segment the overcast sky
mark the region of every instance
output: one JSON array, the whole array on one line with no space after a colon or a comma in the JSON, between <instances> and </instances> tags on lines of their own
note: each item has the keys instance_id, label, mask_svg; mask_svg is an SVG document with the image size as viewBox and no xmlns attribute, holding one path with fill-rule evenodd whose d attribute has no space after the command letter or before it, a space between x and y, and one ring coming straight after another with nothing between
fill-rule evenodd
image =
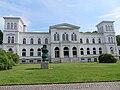
<instances>
[{"instance_id":1,"label":"overcast sky","mask_svg":"<svg viewBox=\"0 0 120 90\"><path fill-rule=\"evenodd\" d=\"M84 32L89 31L95 31L96 29L95 25L104 20L104 21L106 20L115 21L115 28L116 34L120 34L120 0L0 0L0 29L3 30L3 24L4 22L2 17L5 16L18 16L24 19L24 21L27 25L28 27L28 31L48 31L49 26L62 23L69 23L71 24L81 26L80 31Z\"/></svg>"}]
</instances>

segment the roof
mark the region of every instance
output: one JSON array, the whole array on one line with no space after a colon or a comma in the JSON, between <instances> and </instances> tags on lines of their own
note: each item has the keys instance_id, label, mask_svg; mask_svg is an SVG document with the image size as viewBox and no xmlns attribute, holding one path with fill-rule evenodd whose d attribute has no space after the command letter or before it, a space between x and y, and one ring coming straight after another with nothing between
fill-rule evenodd
<instances>
[{"instance_id":1,"label":"roof","mask_svg":"<svg viewBox=\"0 0 120 90\"><path fill-rule=\"evenodd\" d=\"M102 21L95 26L97 26L103 23L114 23L114 21Z\"/></svg>"},{"instance_id":2,"label":"roof","mask_svg":"<svg viewBox=\"0 0 120 90\"><path fill-rule=\"evenodd\" d=\"M19 17L15 17L11 16L12 17L2 17L5 19L19 19L23 24L24 26L24 24L23 20Z\"/></svg>"},{"instance_id":3,"label":"roof","mask_svg":"<svg viewBox=\"0 0 120 90\"><path fill-rule=\"evenodd\" d=\"M72 28L79 29L81 27L78 26L66 23L61 23L63 24L59 24L48 27L51 29L61 29L66 28L64 29L69 28L69 29Z\"/></svg>"}]
</instances>

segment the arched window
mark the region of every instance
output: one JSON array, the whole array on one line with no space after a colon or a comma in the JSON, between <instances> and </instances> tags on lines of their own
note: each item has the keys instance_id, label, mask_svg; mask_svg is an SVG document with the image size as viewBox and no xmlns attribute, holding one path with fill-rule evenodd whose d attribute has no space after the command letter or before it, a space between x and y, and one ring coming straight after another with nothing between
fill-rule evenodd
<instances>
[{"instance_id":1,"label":"arched window","mask_svg":"<svg viewBox=\"0 0 120 90\"><path fill-rule=\"evenodd\" d=\"M14 43L14 37L12 37L12 41L10 42Z\"/></svg>"},{"instance_id":2,"label":"arched window","mask_svg":"<svg viewBox=\"0 0 120 90\"><path fill-rule=\"evenodd\" d=\"M75 33L74 33L72 34L71 35L71 40L73 41L77 41L77 37Z\"/></svg>"},{"instance_id":3,"label":"arched window","mask_svg":"<svg viewBox=\"0 0 120 90\"><path fill-rule=\"evenodd\" d=\"M93 43L95 43L95 39L93 37L92 42Z\"/></svg>"},{"instance_id":4,"label":"arched window","mask_svg":"<svg viewBox=\"0 0 120 90\"><path fill-rule=\"evenodd\" d=\"M13 29L13 23L11 23L11 29Z\"/></svg>"},{"instance_id":5,"label":"arched window","mask_svg":"<svg viewBox=\"0 0 120 90\"><path fill-rule=\"evenodd\" d=\"M49 39L45 38L45 44L48 44L48 40Z\"/></svg>"},{"instance_id":6,"label":"arched window","mask_svg":"<svg viewBox=\"0 0 120 90\"><path fill-rule=\"evenodd\" d=\"M81 45L83 42L82 37L80 40Z\"/></svg>"},{"instance_id":7,"label":"arched window","mask_svg":"<svg viewBox=\"0 0 120 90\"><path fill-rule=\"evenodd\" d=\"M89 43L89 39L87 37L86 42L88 45Z\"/></svg>"},{"instance_id":8,"label":"arched window","mask_svg":"<svg viewBox=\"0 0 120 90\"><path fill-rule=\"evenodd\" d=\"M55 58L58 58L59 56L59 48L57 46L55 49Z\"/></svg>"},{"instance_id":9,"label":"arched window","mask_svg":"<svg viewBox=\"0 0 120 90\"><path fill-rule=\"evenodd\" d=\"M34 41L32 37L30 40L30 44L34 44Z\"/></svg>"},{"instance_id":10,"label":"arched window","mask_svg":"<svg viewBox=\"0 0 120 90\"><path fill-rule=\"evenodd\" d=\"M111 40L110 37L108 37L108 41L110 44Z\"/></svg>"},{"instance_id":11,"label":"arched window","mask_svg":"<svg viewBox=\"0 0 120 90\"><path fill-rule=\"evenodd\" d=\"M84 49L82 47L80 50L81 55L84 55Z\"/></svg>"},{"instance_id":12,"label":"arched window","mask_svg":"<svg viewBox=\"0 0 120 90\"><path fill-rule=\"evenodd\" d=\"M9 48L8 52L9 51L13 51L12 48Z\"/></svg>"},{"instance_id":13,"label":"arched window","mask_svg":"<svg viewBox=\"0 0 120 90\"><path fill-rule=\"evenodd\" d=\"M113 47L110 47L110 53L113 54L114 54L114 52Z\"/></svg>"},{"instance_id":14,"label":"arched window","mask_svg":"<svg viewBox=\"0 0 120 90\"><path fill-rule=\"evenodd\" d=\"M14 29L17 29L17 23L14 23Z\"/></svg>"},{"instance_id":15,"label":"arched window","mask_svg":"<svg viewBox=\"0 0 120 90\"><path fill-rule=\"evenodd\" d=\"M8 43L10 43L11 37L9 35L8 39Z\"/></svg>"},{"instance_id":16,"label":"arched window","mask_svg":"<svg viewBox=\"0 0 120 90\"><path fill-rule=\"evenodd\" d=\"M39 37L38 42L38 44L41 44L41 39Z\"/></svg>"},{"instance_id":17,"label":"arched window","mask_svg":"<svg viewBox=\"0 0 120 90\"><path fill-rule=\"evenodd\" d=\"M54 35L54 41L59 41L59 34L56 32Z\"/></svg>"},{"instance_id":18,"label":"arched window","mask_svg":"<svg viewBox=\"0 0 120 90\"><path fill-rule=\"evenodd\" d=\"M69 48L68 47L64 47L63 52L64 50L64 57L69 57Z\"/></svg>"},{"instance_id":19,"label":"arched window","mask_svg":"<svg viewBox=\"0 0 120 90\"><path fill-rule=\"evenodd\" d=\"M102 48L100 46L99 50L99 54L102 54Z\"/></svg>"},{"instance_id":20,"label":"arched window","mask_svg":"<svg viewBox=\"0 0 120 90\"><path fill-rule=\"evenodd\" d=\"M73 57L77 57L77 48L75 47L72 48L73 53Z\"/></svg>"},{"instance_id":21,"label":"arched window","mask_svg":"<svg viewBox=\"0 0 120 90\"><path fill-rule=\"evenodd\" d=\"M63 41L68 41L69 39L68 34L65 32L62 36Z\"/></svg>"},{"instance_id":22,"label":"arched window","mask_svg":"<svg viewBox=\"0 0 120 90\"><path fill-rule=\"evenodd\" d=\"M22 49L22 56L26 56L26 49Z\"/></svg>"},{"instance_id":23,"label":"arched window","mask_svg":"<svg viewBox=\"0 0 120 90\"><path fill-rule=\"evenodd\" d=\"M105 28L106 26L106 32L108 30L108 26L106 24Z\"/></svg>"},{"instance_id":24,"label":"arched window","mask_svg":"<svg viewBox=\"0 0 120 90\"><path fill-rule=\"evenodd\" d=\"M63 41L65 41L65 34L63 34L62 37Z\"/></svg>"},{"instance_id":25,"label":"arched window","mask_svg":"<svg viewBox=\"0 0 120 90\"><path fill-rule=\"evenodd\" d=\"M93 48L93 54L96 54L96 48Z\"/></svg>"},{"instance_id":26,"label":"arched window","mask_svg":"<svg viewBox=\"0 0 120 90\"><path fill-rule=\"evenodd\" d=\"M38 56L41 56L41 50L42 49L38 48L37 53Z\"/></svg>"},{"instance_id":27,"label":"arched window","mask_svg":"<svg viewBox=\"0 0 120 90\"><path fill-rule=\"evenodd\" d=\"M10 23L7 23L7 29L10 29Z\"/></svg>"},{"instance_id":28,"label":"arched window","mask_svg":"<svg viewBox=\"0 0 120 90\"><path fill-rule=\"evenodd\" d=\"M111 37L111 43L113 43L113 37Z\"/></svg>"},{"instance_id":29,"label":"arched window","mask_svg":"<svg viewBox=\"0 0 120 90\"><path fill-rule=\"evenodd\" d=\"M30 56L34 56L34 50L32 49L30 49Z\"/></svg>"},{"instance_id":30,"label":"arched window","mask_svg":"<svg viewBox=\"0 0 120 90\"><path fill-rule=\"evenodd\" d=\"M26 40L27 39L23 38L23 44L26 44Z\"/></svg>"},{"instance_id":31,"label":"arched window","mask_svg":"<svg viewBox=\"0 0 120 90\"><path fill-rule=\"evenodd\" d=\"M99 43L101 43L101 39L99 37L98 42Z\"/></svg>"},{"instance_id":32,"label":"arched window","mask_svg":"<svg viewBox=\"0 0 120 90\"><path fill-rule=\"evenodd\" d=\"M87 53L89 56L90 52L90 48L87 48Z\"/></svg>"}]
</instances>

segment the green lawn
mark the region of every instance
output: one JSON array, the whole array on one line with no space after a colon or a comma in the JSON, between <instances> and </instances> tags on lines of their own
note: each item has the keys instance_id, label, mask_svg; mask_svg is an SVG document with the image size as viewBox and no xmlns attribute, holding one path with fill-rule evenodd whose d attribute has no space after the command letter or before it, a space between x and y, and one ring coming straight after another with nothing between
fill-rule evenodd
<instances>
[{"instance_id":1,"label":"green lawn","mask_svg":"<svg viewBox=\"0 0 120 90\"><path fill-rule=\"evenodd\" d=\"M116 62L118 63L103 64L97 63L58 63L50 64L50 69L46 70L43 70L39 69L40 65L41 64L20 64L16 66L14 66L12 70L10 70L0 71L0 84L31 84L40 83L57 82L80 82L95 81L112 80L120 80L120 62Z\"/></svg>"}]
</instances>

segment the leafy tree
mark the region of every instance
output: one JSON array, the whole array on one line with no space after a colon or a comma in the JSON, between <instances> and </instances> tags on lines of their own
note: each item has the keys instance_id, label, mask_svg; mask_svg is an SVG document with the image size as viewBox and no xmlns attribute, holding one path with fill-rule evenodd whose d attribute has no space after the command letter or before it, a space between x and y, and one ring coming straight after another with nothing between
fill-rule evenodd
<instances>
[{"instance_id":1,"label":"leafy tree","mask_svg":"<svg viewBox=\"0 0 120 90\"><path fill-rule=\"evenodd\" d=\"M3 33L0 29L0 44L2 44L3 38Z\"/></svg>"},{"instance_id":2,"label":"leafy tree","mask_svg":"<svg viewBox=\"0 0 120 90\"><path fill-rule=\"evenodd\" d=\"M116 36L117 44L118 45L120 45L120 35L118 35Z\"/></svg>"},{"instance_id":3,"label":"leafy tree","mask_svg":"<svg viewBox=\"0 0 120 90\"><path fill-rule=\"evenodd\" d=\"M109 54L101 54L99 57L99 63L116 63L117 61L117 60L113 55Z\"/></svg>"}]
</instances>

